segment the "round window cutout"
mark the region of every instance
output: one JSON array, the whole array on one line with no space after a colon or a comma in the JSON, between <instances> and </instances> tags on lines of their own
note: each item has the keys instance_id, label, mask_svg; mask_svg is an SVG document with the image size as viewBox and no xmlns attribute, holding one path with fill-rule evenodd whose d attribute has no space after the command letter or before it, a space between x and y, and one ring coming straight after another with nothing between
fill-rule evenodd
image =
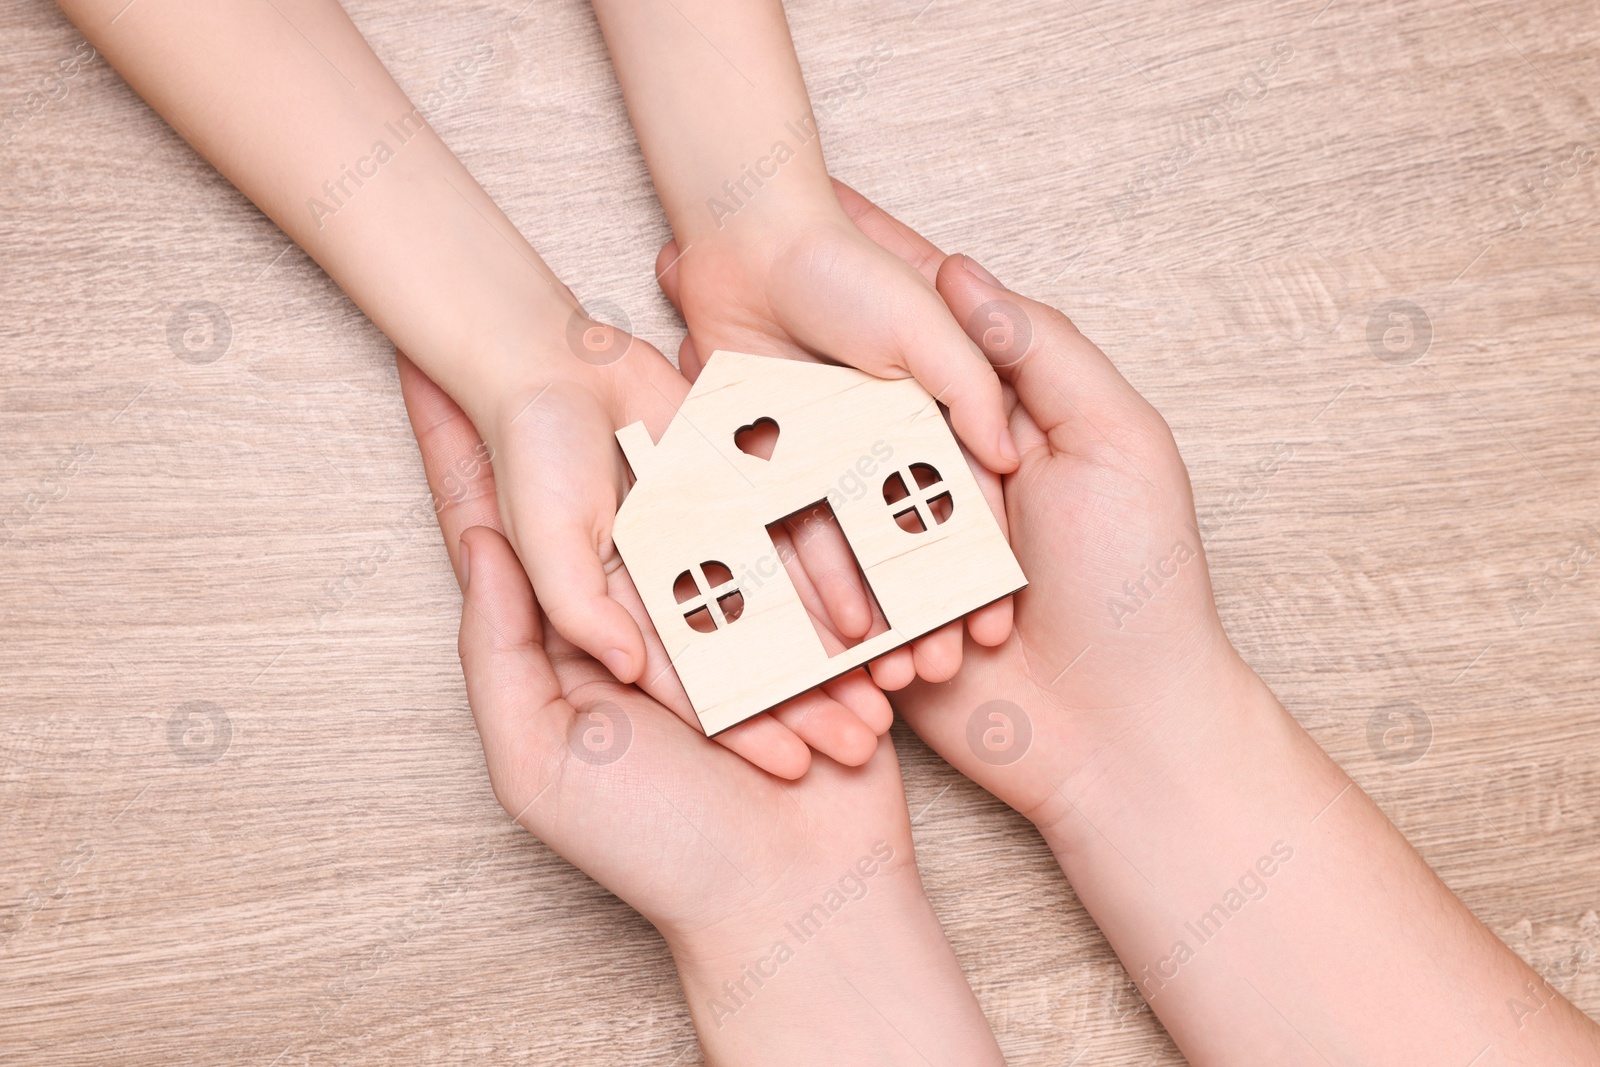
<instances>
[{"instance_id":1,"label":"round window cutout","mask_svg":"<svg viewBox=\"0 0 1600 1067\"><path fill-rule=\"evenodd\" d=\"M883 498L895 523L906 532L915 534L924 532L949 520L953 513L953 498L935 467L925 463L915 463L888 476L882 487Z\"/></svg>"},{"instance_id":2,"label":"round window cutout","mask_svg":"<svg viewBox=\"0 0 1600 1067\"><path fill-rule=\"evenodd\" d=\"M744 598L727 565L718 561L708 561L682 571L673 582L673 594L685 621L693 631L710 634L740 619L744 609Z\"/></svg>"}]
</instances>

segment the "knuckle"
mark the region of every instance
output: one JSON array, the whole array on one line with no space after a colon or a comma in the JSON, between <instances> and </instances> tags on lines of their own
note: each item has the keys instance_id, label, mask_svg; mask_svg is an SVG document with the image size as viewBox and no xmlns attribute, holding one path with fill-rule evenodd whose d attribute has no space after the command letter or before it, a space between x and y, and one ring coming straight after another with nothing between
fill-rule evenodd
<instances>
[{"instance_id":1,"label":"knuckle","mask_svg":"<svg viewBox=\"0 0 1600 1067\"><path fill-rule=\"evenodd\" d=\"M1061 343L1081 340L1083 335L1071 318L1062 311L1050 305L1032 304L1027 312L1039 323L1043 341L1047 343Z\"/></svg>"},{"instance_id":2,"label":"knuckle","mask_svg":"<svg viewBox=\"0 0 1600 1067\"><path fill-rule=\"evenodd\" d=\"M459 515L474 516L484 511L484 502L497 502L496 489L493 479L476 479L452 485L441 485L435 495L437 516L442 526ZM497 509L489 508L490 513ZM480 522L474 525L485 524Z\"/></svg>"}]
</instances>

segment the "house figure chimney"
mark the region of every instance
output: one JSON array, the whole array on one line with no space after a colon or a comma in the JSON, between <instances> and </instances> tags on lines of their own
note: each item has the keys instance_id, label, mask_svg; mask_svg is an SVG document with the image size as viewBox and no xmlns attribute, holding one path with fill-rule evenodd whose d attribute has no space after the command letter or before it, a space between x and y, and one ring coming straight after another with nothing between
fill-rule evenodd
<instances>
[{"instance_id":1,"label":"house figure chimney","mask_svg":"<svg viewBox=\"0 0 1600 1067\"><path fill-rule=\"evenodd\" d=\"M631 468L636 481L644 477L645 471L649 464L654 447L654 442L643 422L635 422L616 431L615 435Z\"/></svg>"}]
</instances>

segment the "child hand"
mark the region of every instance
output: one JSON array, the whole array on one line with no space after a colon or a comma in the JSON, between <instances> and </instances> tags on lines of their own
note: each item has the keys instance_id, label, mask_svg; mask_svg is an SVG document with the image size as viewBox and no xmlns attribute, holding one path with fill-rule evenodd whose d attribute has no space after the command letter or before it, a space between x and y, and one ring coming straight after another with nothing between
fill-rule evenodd
<instances>
[{"instance_id":1,"label":"child hand","mask_svg":"<svg viewBox=\"0 0 1600 1067\"><path fill-rule=\"evenodd\" d=\"M440 522L453 555L456 538L471 525L518 531L528 551L519 553L534 581L543 585L541 604L561 604L570 628L603 649L617 646L615 631L624 630L638 641L636 675L645 691L698 729L698 722L625 570L610 548L609 528L625 482L611 426L642 418L659 434L688 387L653 348L633 338L627 356L614 364L633 370L627 381L597 374L590 380L561 381L534 395L535 401L485 443L459 406L402 354L398 356L400 380ZM786 779L805 775L812 748L847 766L867 761L893 718L887 700L862 670L856 670L718 735L716 740L762 769ZM814 616L826 618L814 587L787 552L791 580ZM518 494L498 494L499 483L518 486ZM499 473L485 461L485 452L491 453ZM555 626L570 641L573 635Z\"/></svg>"},{"instance_id":2,"label":"child hand","mask_svg":"<svg viewBox=\"0 0 1600 1067\"><path fill-rule=\"evenodd\" d=\"M936 249L918 237L919 246L884 228L869 237L847 211L858 195L842 186L827 208L784 214L780 225L771 213L697 239L681 256L676 241L663 247L656 263L662 289L684 317L690 330L680 350L680 369L693 380L703 360L717 348L803 359L833 358L883 378L914 376L946 406L961 441L984 464L972 466L999 518L999 481L989 472L1013 470L1018 458L1005 418L998 378L935 292L931 273L919 273L918 262L937 264ZM841 537L795 538L805 570L815 578L834 625L847 637L859 638L882 628ZM961 666L962 626L958 621L872 663L872 677L885 689L898 689L918 676L934 682L950 679ZM967 623L975 639L985 645L1003 641L1011 628L1009 599L976 612Z\"/></svg>"}]
</instances>

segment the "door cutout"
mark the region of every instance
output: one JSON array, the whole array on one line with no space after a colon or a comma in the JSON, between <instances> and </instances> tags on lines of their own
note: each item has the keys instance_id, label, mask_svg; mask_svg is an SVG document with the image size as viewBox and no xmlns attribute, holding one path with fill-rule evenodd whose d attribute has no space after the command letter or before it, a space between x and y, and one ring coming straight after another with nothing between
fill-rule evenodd
<instances>
[{"instance_id":1,"label":"door cutout","mask_svg":"<svg viewBox=\"0 0 1600 1067\"><path fill-rule=\"evenodd\" d=\"M767 526L778 562L788 570L790 578L806 606L808 617L830 659L840 655L867 640L887 631L890 627L856 555L827 500L823 499ZM800 564L797 546L815 544L821 547L828 543L818 539L832 539L842 544L848 555L847 578L851 577L866 596L870 623L865 633L850 636L840 633L825 618L819 618L812 605L822 603L816 585ZM835 544L829 551L838 551Z\"/></svg>"}]
</instances>

